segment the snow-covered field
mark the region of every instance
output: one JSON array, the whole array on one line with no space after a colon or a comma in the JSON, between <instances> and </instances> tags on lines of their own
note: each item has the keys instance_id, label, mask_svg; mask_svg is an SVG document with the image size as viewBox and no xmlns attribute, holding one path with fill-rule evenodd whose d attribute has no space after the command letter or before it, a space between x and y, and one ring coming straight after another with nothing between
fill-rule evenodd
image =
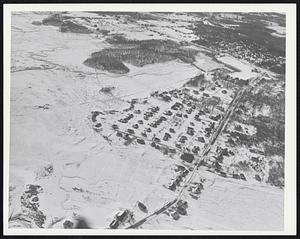
<instances>
[{"instance_id":1,"label":"snow-covered field","mask_svg":"<svg viewBox=\"0 0 300 239\"><path fill-rule=\"evenodd\" d=\"M143 225L142 229L189 229L196 230L200 228L207 230L283 230L283 219L282 215L284 210L282 192L280 189L272 188L258 184L240 181L233 179L224 179L209 172L200 170L199 175L208 179L205 185L205 189L201 195L199 200L189 200L188 214L180 217L179 221L175 221L165 215L159 216L152 220L148 223Z\"/></svg>"},{"instance_id":2,"label":"snow-covered field","mask_svg":"<svg viewBox=\"0 0 300 239\"><path fill-rule=\"evenodd\" d=\"M248 63L238 59L230 55L227 55L227 54L217 58L220 62L227 64L236 68L241 71L237 72L235 72L231 74L233 77L237 77L241 79L248 79L257 76L257 73L251 71L255 68Z\"/></svg>"},{"instance_id":3,"label":"snow-covered field","mask_svg":"<svg viewBox=\"0 0 300 239\"><path fill-rule=\"evenodd\" d=\"M13 205L17 205L23 187L27 184L39 184L44 188L44 192L40 197L40 208L46 212L48 219L60 216L72 216L72 208L81 215L85 215L94 227L101 228L107 227L116 212L121 209L134 207L137 200L145 202L151 211L162 205L165 199L169 199L170 191L162 187L162 180L166 177L172 161L154 150L145 149L141 147L134 147L130 150L126 147L117 148L109 144L93 131L87 123L87 117L94 109L116 109L126 106L124 99L149 96L152 91L179 87L190 78L199 73L196 68L178 61L173 61L162 64L154 64L140 68L129 65L130 73L124 76L120 76L102 72L95 72L81 63L93 52L104 47L102 41L85 35L79 35L68 33L62 34L54 27L49 26L37 28L30 21L41 19L43 15L25 14L14 18L13 25L18 27L29 26L36 29L33 33L30 28L12 32L12 56L25 63L21 66L15 66L16 72L12 73L11 88L11 125L10 184L15 187L14 201ZM48 164L53 165L54 172L51 177L43 179L36 179L36 173ZM99 93L99 89L106 86L115 86L115 97L107 96ZM54 69L26 70L27 65L42 66L46 61ZM86 196L71 191L73 187L81 187L87 191ZM39 108L49 104L49 109ZM32 60L26 56L36 56ZM35 38L40 40L35 45ZM87 213L91 210L98 213ZM12 209L14 214L19 211ZM129 150L132 155L127 154Z\"/></svg>"},{"instance_id":4,"label":"snow-covered field","mask_svg":"<svg viewBox=\"0 0 300 239\"><path fill-rule=\"evenodd\" d=\"M215 61L210 57L201 52L196 55L196 56L194 64L200 68L204 70L203 71L207 72L211 71L215 69L221 68L225 68L227 69L224 65Z\"/></svg>"}]
</instances>

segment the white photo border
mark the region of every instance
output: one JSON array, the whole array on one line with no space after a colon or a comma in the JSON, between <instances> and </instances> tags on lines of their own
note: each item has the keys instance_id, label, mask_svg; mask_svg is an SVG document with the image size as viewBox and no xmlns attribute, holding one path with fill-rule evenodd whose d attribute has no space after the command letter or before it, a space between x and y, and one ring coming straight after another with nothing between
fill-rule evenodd
<instances>
[{"instance_id":1,"label":"white photo border","mask_svg":"<svg viewBox=\"0 0 300 239\"><path fill-rule=\"evenodd\" d=\"M4 86L3 90L4 108L4 141L3 196L3 231L4 235L296 235L296 191L297 193L296 183L296 82L296 4L4 4L3 19L4 35L3 39L4 49L3 59L4 75ZM11 31L11 13L14 11L116 11L153 12L157 11L162 12L166 11L169 12L278 12L286 14L286 62L285 127L285 160L284 227L284 231L242 231L238 230L234 231L190 230L145 230L141 229L137 230L81 229L28 229L8 228L9 167L10 117L10 93Z\"/></svg>"}]
</instances>

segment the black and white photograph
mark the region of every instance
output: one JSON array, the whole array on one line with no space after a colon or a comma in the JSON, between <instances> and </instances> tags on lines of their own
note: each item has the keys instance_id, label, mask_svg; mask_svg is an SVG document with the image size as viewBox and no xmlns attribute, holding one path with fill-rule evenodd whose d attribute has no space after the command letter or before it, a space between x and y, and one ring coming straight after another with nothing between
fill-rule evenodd
<instances>
[{"instance_id":1,"label":"black and white photograph","mask_svg":"<svg viewBox=\"0 0 300 239\"><path fill-rule=\"evenodd\" d=\"M180 6L168 8L163 6L136 8L129 4L125 7L86 6L89 10L79 5L75 9L66 5L60 10L57 3L56 9L47 6L21 10L11 8L6 22L9 35L6 84L7 93L5 101L7 112L5 169L7 193L4 218L8 231L20 230L30 233L35 230L49 234L53 231L81 232L75 229L102 230L108 232L176 231L192 232L245 231L256 233L285 231L290 222L293 229L294 215L289 216L286 204L292 207L296 180L293 170L296 163L294 118L295 88L294 59L288 60L288 51L295 52L293 35L288 39L287 21L290 7L248 8L226 8L190 7L189 11Z\"/></svg>"}]
</instances>

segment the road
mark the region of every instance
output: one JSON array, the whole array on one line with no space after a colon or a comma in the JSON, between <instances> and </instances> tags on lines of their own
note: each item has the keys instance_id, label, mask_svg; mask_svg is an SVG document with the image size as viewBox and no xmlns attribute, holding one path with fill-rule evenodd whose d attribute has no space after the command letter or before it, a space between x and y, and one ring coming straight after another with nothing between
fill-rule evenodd
<instances>
[{"instance_id":1,"label":"road","mask_svg":"<svg viewBox=\"0 0 300 239\"><path fill-rule=\"evenodd\" d=\"M240 89L235 96L231 102L227 110L226 111L224 116L218 125L208 143L205 144L201 154L200 156L196 158L193 169L189 177L185 180L184 184L175 199L167 203L162 207L146 217L138 221L132 225L126 228L127 229L133 229L137 228L146 222L147 222L156 217L165 211L181 199L187 189L189 185L192 181L196 172L198 169L200 161L202 161L210 150L212 146L222 131L223 131L236 107L246 91L251 87L247 86Z\"/></svg>"}]
</instances>

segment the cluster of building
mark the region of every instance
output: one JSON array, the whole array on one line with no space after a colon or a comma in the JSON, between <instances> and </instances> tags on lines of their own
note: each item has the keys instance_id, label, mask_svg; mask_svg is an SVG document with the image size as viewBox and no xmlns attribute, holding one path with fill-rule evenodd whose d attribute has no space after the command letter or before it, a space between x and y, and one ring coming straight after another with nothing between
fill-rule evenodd
<instances>
[{"instance_id":1,"label":"cluster of building","mask_svg":"<svg viewBox=\"0 0 300 239\"><path fill-rule=\"evenodd\" d=\"M253 43L247 43L247 44L241 41L236 41L232 42L224 40L221 41L214 44L214 47L218 47L217 48L220 53L226 53L231 55L239 59L242 59L247 61L248 62L264 68L269 68L276 65L284 65L285 63L285 58L282 56L277 56L272 54L264 48Z\"/></svg>"},{"instance_id":2,"label":"cluster of building","mask_svg":"<svg viewBox=\"0 0 300 239\"><path fill-rule=\"evenodd\" d=\"M109 130L113 130L117 139L128 145L134 142L143 145L147 144L154 148L159 150L164 154L181 156L184 153L198 154L210 137L218 122L222 119L225 109L228 104L224 104L221 97L227 95L227 91L218 86L213 86L208 93L204 88L195 89L188 87L160 92L154 92L146 101L140 102L134 101L126 110L126 114L121 113L119 118L115 117L119 114L113 114L112 123ZM96 121L94 116L102 114L93 112L91 117L96 131L100 130L101 127L96 127L104 124L102 120ZM213 95L218 92L218 96Z\"/></svg>"}]
</instances>

